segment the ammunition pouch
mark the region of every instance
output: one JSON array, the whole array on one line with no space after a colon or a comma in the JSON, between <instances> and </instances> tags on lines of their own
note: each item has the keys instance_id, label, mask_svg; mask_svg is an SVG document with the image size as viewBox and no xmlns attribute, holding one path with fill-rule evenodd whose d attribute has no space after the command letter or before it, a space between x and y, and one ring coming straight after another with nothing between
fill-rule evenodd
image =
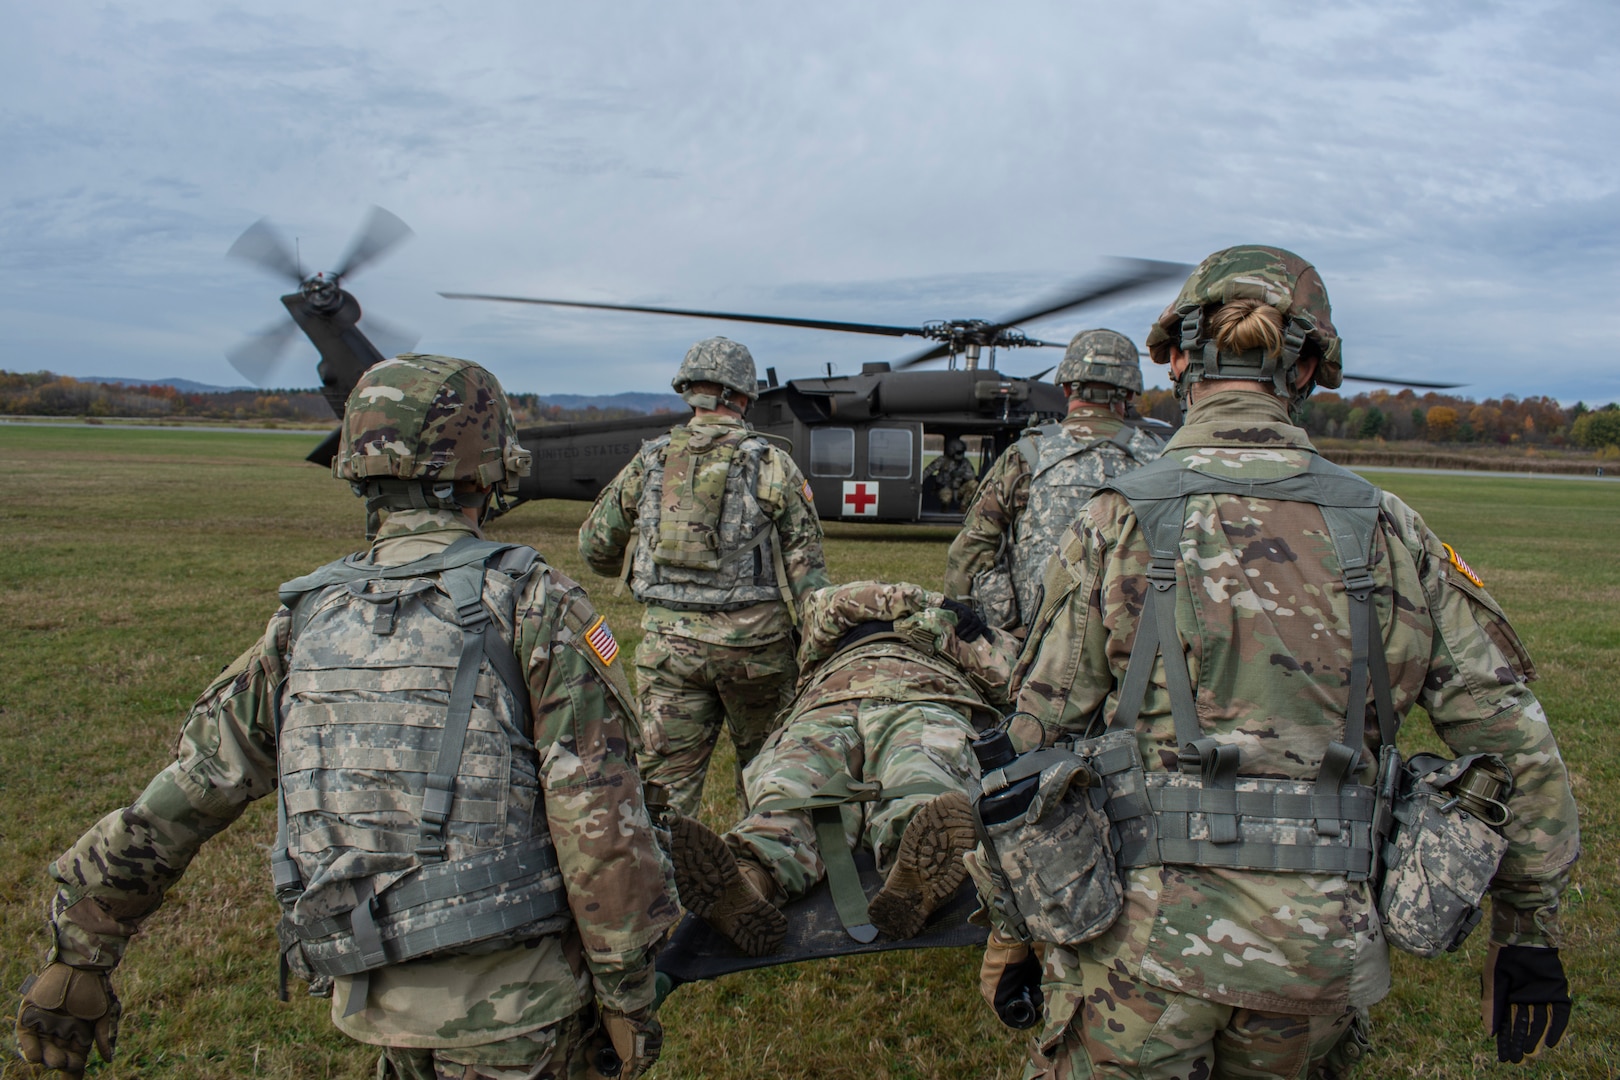
<instances>
[{"instance_id":1,"label":"ammunition pouch","mask_svg":"<svg viewBox=\"0 0 1620 1080\"><path fill-rule=\"evenodd\" d=\"M1118 918L1123 906L1123 886L1114 855L1108 819L1104 809L1105 793L1096 774L1084 758L1070 751L1054 749L1034 751L983 777L983 796L974 806L981 841L994 862L994 876L1016 910L1027 937L1070 947L1103 934ZM1038 777L1026 809L1001 821L998 814L986 813L985 798L994 798L1013 784Z\"/></svg>"},{"instance_id":2,"label":"ammunition pouch","mask_svg":"<svg viewBox=\"0 0 1620 1080\"><path fill-rule=\"evenodd\" d=\"M1457 949L1483 917L1481 901L1509 843L1498 831L1510 816L1503 802L1512 779L1500 758L1480 753L1449 761L1424 753L1402 766L1398 754L1389 754L1381 766L1392 771L1391 834L1383 845L1384 875L1376 905L1388 940L1400 950L1426 958ZM1478 778L1494 774L1505 778L1498 791L1478 792Z\"/></svg>"}]
</instances>

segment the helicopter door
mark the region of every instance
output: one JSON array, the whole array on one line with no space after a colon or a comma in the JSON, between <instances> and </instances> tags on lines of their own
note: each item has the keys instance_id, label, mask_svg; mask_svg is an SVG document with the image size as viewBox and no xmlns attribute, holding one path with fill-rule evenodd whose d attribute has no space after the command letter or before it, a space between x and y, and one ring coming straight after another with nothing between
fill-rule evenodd
<instances>
[{"instance_id":1,"label":"helicopter door","mask_svg":"<svg viewBox=\"0 0 1620 1080\"><path fill-rule=\"evenodd\" d=\"M870 426L861 431L858 466L861 478L847 483L841 500L840 517L911 521L916 519L919 511L920 485L921 425L886 422L879 426Z\"/></svg>"}]
</instances>

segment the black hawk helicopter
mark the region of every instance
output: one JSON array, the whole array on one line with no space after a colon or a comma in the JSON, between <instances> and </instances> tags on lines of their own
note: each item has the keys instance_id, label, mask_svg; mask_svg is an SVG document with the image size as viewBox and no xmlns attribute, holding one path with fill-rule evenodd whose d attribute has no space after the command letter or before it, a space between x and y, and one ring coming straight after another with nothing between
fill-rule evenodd
<instances>
[{"instance_id":1,"label":"black hawk helicopter","mask_svg":"<svg viewBox=\"0 0 1620 1080\"><path fill-rule=\"evenodd\" d=\"M1184 275L1190 267L1175 263L1125 258L1108 276L1071 286L1061 294L993 321L960 318L903 326L714 311L467 293L440 293L448 298L642 313L931 340L931 346L898 362L868 362L858 374L779 380L775 368L767 367L748 419L754 428L787 444L809 483L818 514L829 521L957 523L961 509L944 507L923 474L927 438L978 437L980 476L1027 425L1062 416L1067 405L1060 388L1042 380L1050 368L1033 376L1016 376L995 368L997 349L1065 346L1029 336L1020 326ZM340 420L348 395L366 368L413 345L415 337L367 315L341 282L412 235L408 225L376 206L335 270L306 275L280 235L264 219L252 225L228 252L296 283L298 290L280 298L293 323L279 322L227 353L235 369L261 386L298 329L316 346L323 394ZM648 440L667 432L673 418L666 413L602 421L550 424L520 429L519 437L536 464L517 492L515 502L549 498L592 500ZM306 459L329 467L339 439L334 431ZM1439 389L1439 384L1345 375L1365 381ZM944 370L911 370L939 359L948 362Z\"/></svg>"}]
</instances>

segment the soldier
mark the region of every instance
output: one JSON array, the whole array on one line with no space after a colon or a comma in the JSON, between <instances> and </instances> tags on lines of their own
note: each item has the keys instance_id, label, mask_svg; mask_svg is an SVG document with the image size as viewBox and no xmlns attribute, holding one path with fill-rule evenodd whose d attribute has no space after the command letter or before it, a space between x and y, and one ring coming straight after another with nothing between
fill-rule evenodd
<instances>
[{"instance_id":1,"label":"soldier","mask_svg":"<svg viewBox=\"0 0 1620 1080\"><path fill-rule=\"evenodd\" d=\"M1030 430L992 465L948 553L944 587L947 597L975 604L992 624L1009 628L1032 625L1039 607L1042 572L1062 533L1101 483L1158 457L1161 445L1154 435L1125 421L1130 404L1143 387L1136 347L1125 335L1098 328L1077 333L1069 345L1054 377L1069 402L1065 419Z\"/></svg>"},{"instance_id":2,"label":"soldier","mask_svg":"<svg viewBox=\"0 0 1620 1080\"><path fill-rule=\"evenodd\" d=\"M647 444L600 494L579 532L579 553L598 575L625 574L637 600L647 605L642 624L646 633L636 653L640 715L640 760L644 782L661 785L670 805L689 815L698 810L707 767L723 721L736 748L739 792L742 768L757 752L791 694L796 671L792 636L800 597L827 582L820 524L806 482L788 453L748 429L742 417L758 392L754 361L745 346L718 336L692 346L671 383L694 410L692 419Z\"/></svg>"},{"instance_id":3,"label":"soldier","mask_svg":"<svg viewBox=\"0 0 1620 1080\"><path fill-rule=\"evenodd\" d=\"M1147 337L1153 361L1168 364L1187 418L1161 460L1101 490L1065 535L1045 579L1048 600L1018 662L1018 705L1041 721L1048 743L1083 732L1121 752L1106 785L1123 881L1123 915L1084 943L1044 946L1045 1025L1036 1041L1030 1074L1050 1077L1345 1076L1365 1046L1366 1008L1388 993L1394 913L1376 890L1374 767L1404 714L1421 705L1441 739L1459 753L1496 755L1512 774L1499 868L1470 869L1493 896L1483 1007L1501 1059L1516 1061L1561 1038L1571 1001L1559 956L1559 899L1579 850L1575 803L1547 718L1528 685L1535 671L1512 629L1471 569L1399 499L1322 460L1287 412L1315 387L1341 384L1341 349L1322 282L1312 265L1282 249L1245 245L1213 254L1198 267ZM1002 898L981 977L987 996L1027 977L1030 952ZM1467 854L1455 849L1440 856L1460 869ZM1433 888L1464 886L1442 876Z\"/></svg>"},{"instance_id":4,"label":"soldier","mask_svg":"<svg viewBox=\"0 0 1620 1080\"><path fill-rule=\"evenodd\" d=\"M819 590L807 600L799 658L803 675L787 719L744 773L751 815L721 837L687 815L674 821L672 855L683 905L752 956L768 955L780 946L788 924L780 908L828 876L842 917L851 899L865 907L849 850L864 845L888 876L870 903L869 920L845 918L852 936L870 942L873 928L897 939L915 936L938 905L953 896L966 876L961 857L975 842L968 793L977 781L978 768L970 747L978 722L1001 713L1017 641L984 625L968 608L907 583L858 582ZM824 807L839 812L822 837L838 836L838 849L830 852L820 844L812 809Z\"/></svg>"},{"instance_id":5,"label":"soldier","mask_svg":"<svg viewBox=\"0 0 1620 1080\"><path fill-rule=\"evenodd\" d=\"M923 473L923 480L926 488L930 480L942 511L970 504L977 490L978 482L975 471L966 457L966 444L961 438L953 436L944 440L942 455L930 463Z\"/></svg>"},{"instance_id":6,"label":"soldier","mask_svg":"<svg viewBox=\"0 0 1620 1080\"><path fill-rule=\"evenodd\" d=\"M235 821L250 801L279 789L278 837L271 858L282 917L283 965L333 996L332 1022L348 1036L382 1048L378 1076L403 1078L585 1076L588 1040L600 1023L631 1076L655 1062L663 1036L653 1013L653 952L678 915L669 864L656 844L628 746L629 695L610 631L577 585L540 561L532 549L482 540L479 524L498 488L512 490L529 465L499 383L476 363L411 353L371 367L350 396L333 471L367 501L372 547L281 587L283 602L260 639L215 679L184 720L176 758L129 807L107 815L49 867L59 887L49 910L53 939L47 967L25 984L17 1029L24 1059L80 1076L92 1044L110 1061L121 1011L109 978L132 938L205 841Z\"/></svg>"}]
</instances>

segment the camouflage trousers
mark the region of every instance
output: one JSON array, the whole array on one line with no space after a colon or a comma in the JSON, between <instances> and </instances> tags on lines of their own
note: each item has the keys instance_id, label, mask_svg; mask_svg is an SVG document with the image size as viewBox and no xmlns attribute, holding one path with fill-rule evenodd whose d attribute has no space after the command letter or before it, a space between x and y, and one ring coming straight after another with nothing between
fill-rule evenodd
<instances>
[{"instance_id":1,"label":"camouflage trousers","mask_svg":"<svg viewBox=\"0 0 1620 1080\"><path fill-rule=\"evenodd\" d=\"M594 1047L588 1036L596 1029L594 1009L586 1009L568 1018L525 1035L480 1046L460 1048L422 1049L388 1047L381 1054L376 1073L378 1080L585 1080L589 1075L590 1050Z\"/></svg>"},{"instance_id":2,"label":"camouflage trousers","mask_svg":"<svg viewBox=\"0 0 1620 1080\"><path fill-rule=\"evenodd\" d=\"M644 783L662 785L670 805L689 816L697 816L708 765L723 723L736 750L739 797L743 792L740 770L758 751L791 698L798 671L793 642L787 639L752 647L714 645L678 635L648 632L636 650L640 747L638 763Z\"/></svg>"},{"instance_id":3,"label":"camouflage trousers","mask_svg":"<svg viewBox=\"0 0 1620 1080\"><path fill-rule=\"evenodd\" d=\"M1353 1009L1327 1015L1279 1014L1237 1007L1167 990L1130 978L1121 964L1107 965L1064 949L1047 949L1044 988L1048 1023L1025 1068L1025 1080L1268 1080L1341 1080L1365 1052L1365 1012Z\"/></svg>"},{"instance_id":4,"label":"camouflage trousers","mask_svg":"<svg viewBox=\"0 0 1620 1080\"><path fill-rule=\"evenodd\" d=\"M970 723L957 711L935 702L871 700L837 702L793 715L748 766L744 777L750 806L813 795L833 775L844 771L857 780L876 781L886 787L925 782L937 788L936 793L969 790L977 776L977 766L969 745L975 733ZM767 811L752 814L730 830L728 841L771 870L790 898L803 895L826 874L809 811ZM841 808L846 841L853 850L859 843L872 850L881 868L893 856L908 821L933 795L921 794L885 801L846 804Z\"/></svg>"}]
</instances>

